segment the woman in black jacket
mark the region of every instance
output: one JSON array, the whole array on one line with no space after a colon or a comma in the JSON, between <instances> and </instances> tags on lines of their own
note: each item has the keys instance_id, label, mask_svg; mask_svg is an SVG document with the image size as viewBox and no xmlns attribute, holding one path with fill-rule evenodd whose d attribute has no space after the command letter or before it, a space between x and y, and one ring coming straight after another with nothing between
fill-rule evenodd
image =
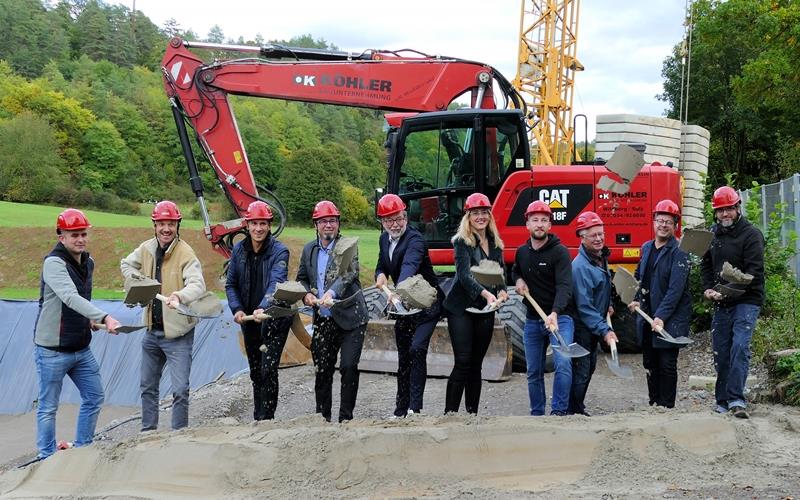
<instances>
[{"instance_id":1,"label":"woman in black jacket","mask_svg":"<svg viewBox=\"0 0 800 500\"><path fill-rule=\"evenodd\" d=\"M467 198L464 206L465 212L458 230L452 241L454 246L456 273L452 287L444 302L448 320L448 329L454 353L454 367L448 379L446 395L445 413L458 411L463 393L467 413L477 413L480 398L482 362L490 344L494 322L494 312L476 315L465 310L471 307L480 309L499 300L506 300L508 296L504 286L487 288L476 281L470 269L485 259L493 260L503 267L503 243L499 235L492 213L489 199L484 194L474 193Z\"/></svg>"}]
</instances>

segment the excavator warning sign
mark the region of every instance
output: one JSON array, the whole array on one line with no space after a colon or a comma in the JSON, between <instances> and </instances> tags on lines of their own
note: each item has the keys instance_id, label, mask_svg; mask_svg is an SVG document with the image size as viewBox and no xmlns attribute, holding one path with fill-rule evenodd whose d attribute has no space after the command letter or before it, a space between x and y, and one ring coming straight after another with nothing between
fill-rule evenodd
<instances>
[{"instance_id":1,"label":"excavator warning sign","mask_svg":"<svg viewBox=\"0 0 800 500\"><path fill-rule=\"evenodd\" d=\"M636 258L640 257L640 249L638 248L623 248L623 257L626 258Z\"/></svg>"},{"instance_id":2,"label":"excavator warning sign","mask_svg":"<svg viewBox=\"0 0 800 500\"><path fill-rule=\"evenodd\" d=\"M233 152L234 160L236 164L240 164L243 162L243 158L241 152L237 150Z\"/></svg>"}]
</instances>

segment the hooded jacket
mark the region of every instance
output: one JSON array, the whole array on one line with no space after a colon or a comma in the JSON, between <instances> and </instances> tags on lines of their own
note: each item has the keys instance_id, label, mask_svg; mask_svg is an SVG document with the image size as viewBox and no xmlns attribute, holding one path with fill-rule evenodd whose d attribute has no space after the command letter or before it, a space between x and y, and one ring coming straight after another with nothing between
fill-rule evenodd
<instances>
[{"instance_id":1,"label":"hooded jacket","mask_svg":"<svg viewBox=\"0 0 800 500\"><path fill-rule=\"evenodd\" d=\"M533 248L531 240L527 240L526 244L517 248L512 274L514 282L520 278L524 280L530 291L531 295L546 313L554 312L559 315L573 316L574 312L571 307L572 293L572 273L571 262L568 250L560 241L557 235L548 233L546 242L543 247L537 250ZM524 300L527 310L527 319L540 319L539 315L528 301Z\"/></svg>"},{"instance_id":2,"label":"hooded jacket","mask_svg":"<svg viewBox=\"0 0 800 500\"><path fill-rule=\"evenodd\" d=\"M764 300L764 253L765 241L762 232L742 216L734 224L727 228L717 223L710 229L714 234L710 247L703 257L701 263L701 270L703 290L713 288L716 283L728 284L719 277L723 265L726 261L743 272L753 275L753 281L748 285L730 285L735 288L744 289L745 293L738 297L728 299L721 301L722 305L752 304L762 307Z\"/></svg>"},{"instance_id":3,"label":"hooded jacket","mask_svg":"<svg viewBox=\"0 0 800 500\"><path fill-rule=\"evenodd\" d=\"M245 310L245 304L248 300L254 281L253 273L261 273L261 282L264 289L257 292L263 297L256 308L267 309L273 302L272 295L275 291L276 285L286 281L288 276L288 270L289 250L279 241L270 235L265 241L259 269L252 269L248 263L248 256L253 253L252 241L249 236L234 246L229 263L225 288L228 304L232 313L243 311L249 315L253 310Z\"/></svg>"}]
</instances>

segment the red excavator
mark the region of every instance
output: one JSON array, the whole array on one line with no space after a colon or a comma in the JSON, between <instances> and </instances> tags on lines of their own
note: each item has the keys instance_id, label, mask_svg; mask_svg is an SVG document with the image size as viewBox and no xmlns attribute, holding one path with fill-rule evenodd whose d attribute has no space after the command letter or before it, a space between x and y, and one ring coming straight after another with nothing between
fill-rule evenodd
<instances>
[{"instance_id":1,"label":"red excavator","mask_svg":"<svg viewBox=\"0 0 800 500\"><path fill-rule=\"evenodd\" d=\"M282 213L281 203L256 185L228 98L229 94L386 110L388 167L386 185L376 191L398 193L408 205L409 222L426 236L434 265L453 265L453 254L449 239L457 229L466 196L474 192L484 192L493 202L493 213L505 244L505 262L512 265L516 249L529 238L523 216L526 205L536 199L549 203L554 215L553 230L574 254L580 242L575 233L575 219L580 212L591 209L603 217L612 264L635 266L641 245L652 236L652 205L665 198L681 204L682 179L675 169L657 164L646 165L631 183L628 193L619 194L595 188L601 176L618 177L601 165L531 166L524 102L514 88L495 68L478 62L424 54L406 49L400 52L373 50L357 53L267 45L262 47L193 42L172 38L162 61L163 76L190 176L190 183L199 203L207 237L217 251L228 257L234 236L244 230L243 218L212 224L205 204L202 185L187 128L187 123L235 211L242 217L250 202L262 198ZM520 301L511 301L500 313L508 328L499 327L484 366L484 378L501 379L510 374L512 350L515 364L525 366L521 335L525 311ZM385 355L395 347L391 328L378 322L370 328L378 339L373 360L368 339L365 345L362 367L389 371L394 361ZM443 352L441 369L429 367L431 375L447 372L449 344L445 328L440 328L445 339L433 337L429 362ZM190 49L244 55L248 57L205 62ZM471 107L452 110L448 108L459 99L468 99ZM276 233L282 229L286 216L282 216Z\"/></svg>"}]
</instances>

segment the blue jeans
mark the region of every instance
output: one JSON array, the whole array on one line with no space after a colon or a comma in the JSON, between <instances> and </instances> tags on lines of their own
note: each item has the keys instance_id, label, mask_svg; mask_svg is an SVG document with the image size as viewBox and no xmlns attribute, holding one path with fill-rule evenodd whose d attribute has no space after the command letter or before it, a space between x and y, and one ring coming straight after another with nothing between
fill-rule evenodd
<instances>
[{"instance_id":1,"label":"blue jeans","mask_svg":"<svg viewBox=\"0 0 800 500\"><path fill-rule=\"evenodd\" d=\"M81 398L81 404L76 429L75 446L80 447L92 443L98 417L104 398L104 394L98 365L89 347L76 352L59 352L35 345L34 354L39 382L39 390L37 414L37 444L39 458L45 458L53 454L56 449L55 433L56 425L56 415L64 377L68 375L79 391Z\"/></svg>"},{"instance_id":2,"label":"blue jeans","mask_svg":"<svg viewBox=\"0 0 800 500\"><path fill-rule=\"evenodd\" d=\"M557 345L557 338L546 329L542 320L527 319L524 328L524 345L527 368L528 389L530 402L530 414L536 416L544 415L546 403L546 393L544 383L544 373L547 348L548 344ZM551 412L567 412L569 403L570 389L572 381L572 363L570 359L557 352L553 351L555 369L552 394ZM559 332L566 343L571 343L573 339L574 324L571 317L562 315L558 317L558 324Z\"/></svg>"},{"instance_id":3,"label":"blue jeans","mask_svg":"<svg viewBox=\"0 0 800 500\"><path fill-rule=\"evenodd\" d=\"M172 430L179 429L188 426L189 384L194 333L193 329L183 336L172 339L163 338L163 332L155 330L146 332L142 342L142 362L140 387L142 396L142 430L154 430L158 428L159 412L159 388L164 366L168 364L171 377L173 398L172 413Z\"/></svg>"},{"instance_id":4,"label":"blue jeans","mask_svg":"<svg viewBox=\"0 0 800 500\"><path fill-rule=\"evenodd\" d=\"M718 305L712 320L712 334L715 368L717 372L717 379L715 389L716 403L724 408L745 407L744 389L749 369L749 362L751 357L750 344L754 328L760 311L760 307L752 304L739 304L731 306Z\"/></svg>"}]
</instances>

